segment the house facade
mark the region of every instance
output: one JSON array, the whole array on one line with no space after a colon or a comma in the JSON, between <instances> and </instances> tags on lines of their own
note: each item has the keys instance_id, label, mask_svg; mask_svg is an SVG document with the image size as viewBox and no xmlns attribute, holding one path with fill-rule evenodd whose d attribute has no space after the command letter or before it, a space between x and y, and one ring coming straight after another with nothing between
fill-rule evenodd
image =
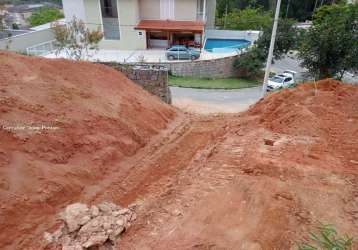
<instances>
[{"instance_id":1,"label":"house facade","mask_svg":"<svg viewBox=\"0 0 358 250\"><path fill-rule=\"evenodd\" d=\"M74 16L84 21L90 29L101 29L104 34L104 38L100 44L100 48L106 49L132 50L154 48L165 48L175 44L180 44L190 46L201 47L205 30L205 28L214 28L215 18L216 0L63 0L63 5L65 16L67 22L71 21Z\"/></svg>"}]
</instances>

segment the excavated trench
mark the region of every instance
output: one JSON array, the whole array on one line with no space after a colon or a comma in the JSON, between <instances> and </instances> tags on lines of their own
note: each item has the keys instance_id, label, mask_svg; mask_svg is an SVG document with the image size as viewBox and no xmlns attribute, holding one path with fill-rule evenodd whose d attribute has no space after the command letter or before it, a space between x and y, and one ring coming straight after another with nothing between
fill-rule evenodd
<instances>
[{"instance_id":1,"label":"excavated trench","mask_svg":"<svg viewBox=\"0 0 358 250\"><path fill-rule=\"evenodd\" d=\"M204 116L185 114L161 102L138 87L119 73L100 65L31 58L5 53L0 53L0 119L9 128L0 130L0 202L0 249L62 249L57 245L45 245L43 234L55 232L63 222L57 215L69 204L80 202L91 205L109 202L125 207L135 205L136 221L118 238L116 247L123 249L294 249L295 242L300 240L320 222L335 224L338 232L358 236L358 104L358 88L331 80L319 81L317 92L311 84L304 84L296 88L269 95L245 112L237 114ZM60 127L57 131L34 131L9 129L18 125L45 124Z\"/></svg>"}]
</instances>

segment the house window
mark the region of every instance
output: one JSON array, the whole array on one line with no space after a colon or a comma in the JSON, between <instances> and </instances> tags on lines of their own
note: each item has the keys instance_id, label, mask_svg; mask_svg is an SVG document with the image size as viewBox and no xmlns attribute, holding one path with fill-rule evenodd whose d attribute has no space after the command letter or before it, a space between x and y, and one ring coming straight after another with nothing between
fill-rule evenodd
<instances>
[{"instance_id":1,"label":"house window","mask_svg":"<svg viewBox=\"0 0 358 250\"><path fill-rule=\"evenodd\" d=\"M118 15L117 0L100 0L102 18L103 28L104 38L107 40L119 40L120 38L120 31L119 20Z\"/></svg>"},{"instance_id":2,"label":"house window","mask_svg":"<svg viewBox=\"0 0 358 250\"><path fill-rule=\"evenodd\" d=\"M160 0L160 16L162 20L173 20L175 18L174 15L174 10L175 0Z\"/></svg>"}]
</instances>

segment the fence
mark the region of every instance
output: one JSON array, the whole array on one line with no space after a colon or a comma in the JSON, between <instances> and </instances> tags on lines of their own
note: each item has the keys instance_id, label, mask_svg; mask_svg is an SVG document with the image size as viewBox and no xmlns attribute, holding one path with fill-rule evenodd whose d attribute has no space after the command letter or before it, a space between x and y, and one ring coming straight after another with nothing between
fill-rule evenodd
<instances>
[{"instance_id":1,"label":"fence","mask_svg":"<svg viewBox=\"0 0 358 250\"><path fill-rule=\"evenodd\" d=\"M41 56L46 55L52 52L56 49L56 45L55 41L57 40L52 40L50 41L38 44L37 45L26 48L26 53L29 55Z\"/></svg>"},{"instance_id":2,"label":"fence","mask_svg":"<svg viewBox=\"0 0 358 250\"><path fill-rule=\"evenodd\" d=\"M6 38L0 40L0 50L6 50L13 51L23 53L28 53L38 55L35 53L47 53L54 49L53 43L55 36L51 28L35 31L31 31L27 33L16 35Z\"/></svg>"}]
</instances>

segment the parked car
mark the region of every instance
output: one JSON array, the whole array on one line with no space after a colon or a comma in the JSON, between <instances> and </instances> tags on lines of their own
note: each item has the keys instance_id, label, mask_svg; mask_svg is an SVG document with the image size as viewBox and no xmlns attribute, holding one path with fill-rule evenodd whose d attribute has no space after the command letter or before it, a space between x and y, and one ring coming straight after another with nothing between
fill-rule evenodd
<instances>
[{"instance_id":1,"label":"parked car","mask_svg":"<svg viewBox=\"0 0 358 250\"><path fill-rule=\"evenodd\" d=\"M166 56L168 60L176 60L174 59L181 60L195 60L200 58L200 52L196 50L188 48L184 47L186 46L177 45L176 46L172 46L172 47L166 50Z\"/></svg>"},{"instance_id":2,"label":"parked car","mask_svg":"<svg viewBox=\"0 0 358 250\"><path fill-rule=\"evenodd\" d=\"M281 74L279 74L269 78L267 87L267 91L271 91L282 88L293 86L295 83L295 77L296 71L286 70Z\"/></svg>"}]
</instances>

